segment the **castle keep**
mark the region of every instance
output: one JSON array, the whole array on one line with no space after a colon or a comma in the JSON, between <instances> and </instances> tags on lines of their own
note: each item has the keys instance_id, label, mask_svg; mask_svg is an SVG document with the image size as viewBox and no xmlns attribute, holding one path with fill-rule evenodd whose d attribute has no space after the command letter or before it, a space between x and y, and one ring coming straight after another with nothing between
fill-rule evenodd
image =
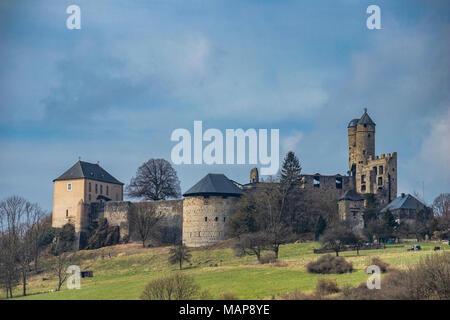
<instances>
[{"instance_id":1,"label":"castle keep","mask_svg":"<svg viewBox=\"0 0 450 320\"><path fill-rule=\"evenodd\" d=\"M249 183L242 185L231 180L222 174L208 174L182 195L184 199L140 202L134 203L123 200L123 183L116 179L97 164L79 161L54 181L54 200L52 226L58 228L68 223L74 224L79 243L88 232L93 222L105 218L111 226L119 226L121 239L131 236L131 231L128 222L128 216L134 206L151 206L166 216L163 223L166 228L177 230L184 244L194 247L209 245L225 239L225 224L234 212L235 206L242 194L258 186L260 182L257 168L253 168L250 173ZM365 109L361 118L351 120L348 126L348 146L349 150L348 175L340 175L302 174L302 182L301 189L303 194L313 199L330 199L336 204L339 218L349 222L355 231L360 231L363 227L362 215L365 205L363 194L374 194L381 204L386 205L396 198L397 190L397 153L376 155L375 150L375 124Z\"/></svg>"}]
</instances>

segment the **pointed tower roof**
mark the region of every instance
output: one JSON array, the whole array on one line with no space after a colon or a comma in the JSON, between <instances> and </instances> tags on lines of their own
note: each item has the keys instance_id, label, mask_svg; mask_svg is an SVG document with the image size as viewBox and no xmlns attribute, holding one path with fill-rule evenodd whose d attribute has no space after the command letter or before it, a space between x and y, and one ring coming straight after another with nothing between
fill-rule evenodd
<instances>
[{"instance_id":1,"label":"pointed tower roof","mask_svg":"<svg viewBox=\"0 0 450 320\"><path fill-rule=\"evenodd\" d=\"M359 118L358 124L364 124L376 125L370 117L367 112L367 108L365 108L364 111L364 113L360 119Z\"/></svg>"},{"instance_id":2,"label":"pointed tower roof","mask_svg":"<svg viewBox=\"0 0 450 320\"><path fill-rule=\"evenodd\" d=\"M348 128L352 127L356 127L358 123L359 119L355 118L356 119L353 119L349 122L348 127Z\"/></svg>"},{"instance_id":3,"label":"pointed tower roof","mask_svg":"<svg viewBox=\"0 0 450 320\"><path fill-rule=\"evenodd\" d=\"M242 192L234 183L223 174L208 174L187 191L182 195L185 196L212 195L235 196L241 196Z\"/></svg>"},{"instance_id":4,"label":"pointed tower roof","mask_svg":"<svg viewBox=\"0 0 450 320\"><path fill-rule=\"evenodd\" d=\"M78 161L69 169L60 176L52 181L65 180L80 179L84 178L104 182L123 185L123 183L119 181L111 175L98 164L95 164L82 161Z\"/></svg>"}]
</instances>

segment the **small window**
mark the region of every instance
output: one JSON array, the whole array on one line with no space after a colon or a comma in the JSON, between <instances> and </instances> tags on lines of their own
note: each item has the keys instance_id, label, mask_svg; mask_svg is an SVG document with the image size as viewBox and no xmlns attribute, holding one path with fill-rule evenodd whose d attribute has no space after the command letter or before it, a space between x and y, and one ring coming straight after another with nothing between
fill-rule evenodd
<instances>
[{"instance_id":1,"label":"small window","mask_svg":"<svg viewBox=\"0 0 450 320\"><path fill-rule=\"evenodd\" d=\"M361 175L361 183L365 183L365 175Z\"/></svg>"},{"instance_id":2,"label":"small window","mask_svg":"<svg viewBox=\"0 0 450 320\"><path fill-rule=\"evenodd\" d=\"M316 188L320 187L320 178L319 176L315 176L313 182L314 180L314 187L318 187Z\"/></svg>"},{"instance_id":3,"label":"small window","mask_svg":"<svg viewBox=\"0 0 450 320\"><path fill-rule=\"evenodd\" d=\"M364 185L361 186L361 191L364 192L366 191L366 186Z\"/></svg>"},{"instance_id":4,"label":"small window","mask_svg":"<svg viewBox=\"0 0 450 320\"><path fill-rule=\"evenodd\" d=\"M384 178L380 177L378 179L378 184L379 186L383 185L383 179Z\"/></svg>"},{"instance_id":5,"label":"small window","mask_svg":"<svg viewBox=\"0 0 450 320\"><path fill-rule=\"evenodd\" d=\"M215 221L218 222L218 217L215 217Z\"/></svg>"},{"instance_id":6,"label":"small window","mask_svg":"<svg viewBox=\"0 0 450 320\"><path fill-rule=\"evenodd\" d=\"M342 177L336 177L336 188L338 189L342 189Z\"/></svg>"},{"instance_id":7,"label":"small window","mask_svg":"<svg viewBox=\"0 0 450 320\"><path fill-rule=\"evenodd\" d=\"M88 199L89 197L89 201L91 201L91 195L90 193Z\"/></svg>"},{"instance_id":8,"label":"small window","mask_svg":"<svg viewBox=\"0 0 450 320\"><path fill-rule=\"evenodd\" d=\"M90 181L88 186L89 186L88 190L89 188L89 192L91 192L91 184Z\"/></svg>"},{"instance_id":9,"label":"small window","mask_svg":"<svg viewBox=\"0 0 450 320\"><path fill-rule=\"evenodd\" d=\"M374 165L373 170L375 175L377 175L377 167L375 166Z\"/></svg>"},{"instance_id":10,"label":"small window","mask_svg":"<svg viewBox=\"0 0 450 320\"><path fill-rule=\"evenodd\" d=\"M379 174L383 174L383 166L381 166L383 165L379 166Z\"/></svg>"},{"instance_id":11,"label":"small window","mask_svg":"<svg viewBox=\"0 0 450 320\"><path fill-rule=\"evenodd\" d=\"M99 185L95 184L95 192L97 195L98 191L98 186Z\"/></svg>"},{"instance_id":12,"label":"small window","mask_svg":"<svg viewBox=\"0 0 450 320\"><path fill-rule=\"evenodd\" d=\"M223 217L223 221L225 222L226 221L226 217Z\"/></svg>"},{"instance_id":13,"label":"small window","mask_svg":"<svg viewBox=\"0 0 450 320\"><path fill-rule=\"evenodd\" d=\"M67 209L66 209L66 216L67 218L69 214L69 210Z\"/></svg>"},{"instance_id":14,"label":"small window","mask_svg":"<svg viewBox=\"0 0 450 320\"><path fill-rule=\"evenodd\" d=\"M204 217L204 221L207 222L207 217Z\"/></svg>"},{"instance_id":15,"label":"small window","mask_svg":"<svg viewBox=\"0 0 450 320\"><path fill-rule=\"evenodd\" d=\"M106 189L106 195L109 195L109 187L107 184Z\"/></svg>"},{"instance_id":16,"label":"small window","mask_svg":"<svg viewBox=\"0 0 450 320\"><path fill-rule=\"evenodd\" d=\"M100 185L100 194L103 194L103 185Z\"/></svg>"},{"instance_id":17,"label":"small window","mask_svg":"<svg viewBox=\"0 0 450 320\"><path fill-rule=\"evenodd\" d=\"M67 190L70 191L72 190L72 183L68 183L67 186Z\"/></svg>"},{"instance_id":18,"label":"small window","mask_svg":"<svg viewBox=\"0 0 450 320\"><path fill-rule=\"evenodd\" d=\"M117 192L116 194L116 201L120 200L119 199L119 196Z\"/></svg>"}]
</instances>

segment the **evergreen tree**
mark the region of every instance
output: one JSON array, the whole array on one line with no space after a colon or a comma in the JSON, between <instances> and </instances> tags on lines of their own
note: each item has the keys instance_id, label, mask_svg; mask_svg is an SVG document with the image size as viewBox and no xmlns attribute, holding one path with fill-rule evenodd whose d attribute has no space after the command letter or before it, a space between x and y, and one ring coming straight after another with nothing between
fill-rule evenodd
<instances>
[{"instance_id":1,"label":"evergreen tree","mask_svg":"<svg viewBox=\"0 0 450 320\"><path fill-rule=\"evenodd\" d=\"M301 166L299 160L296 156L294 152L289 151L285 157L281 170L280 185L282 189L283 193L288 193L291 189L300 184L301 180Z\"/></svg>"},{"instance_id":2,"label":"evergreen tree","mask_svg":"<svg viewBox=\"0 0 450 320\"><path fill-rule=\"evenodd\" d=\"M321 234L325 231L326 227L326 222L324 218L320 215L317 221L315 228L315 241L318 241Z\"/></svg>"}]
</instances>

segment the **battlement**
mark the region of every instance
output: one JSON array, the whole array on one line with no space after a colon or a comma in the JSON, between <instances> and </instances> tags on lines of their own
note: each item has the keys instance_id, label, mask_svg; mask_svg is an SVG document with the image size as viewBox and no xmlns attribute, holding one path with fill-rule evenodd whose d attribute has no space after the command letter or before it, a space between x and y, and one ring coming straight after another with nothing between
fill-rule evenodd
<instances>
[{"instance_id":1,"label":"battlement","mask_svg":"<svg viewBox=\"0 0 450 320\"><path fill-rule=\"evenodd\" d=\"M384 160L388 161L395 158L396 160L397 156L397 152L392 152L394 153L390 153L384 154L384 153L379 156L378 155L374 156L367 157L366 162L369 163L373 161L380 160Z\"/></svg>"}]
</instances>

